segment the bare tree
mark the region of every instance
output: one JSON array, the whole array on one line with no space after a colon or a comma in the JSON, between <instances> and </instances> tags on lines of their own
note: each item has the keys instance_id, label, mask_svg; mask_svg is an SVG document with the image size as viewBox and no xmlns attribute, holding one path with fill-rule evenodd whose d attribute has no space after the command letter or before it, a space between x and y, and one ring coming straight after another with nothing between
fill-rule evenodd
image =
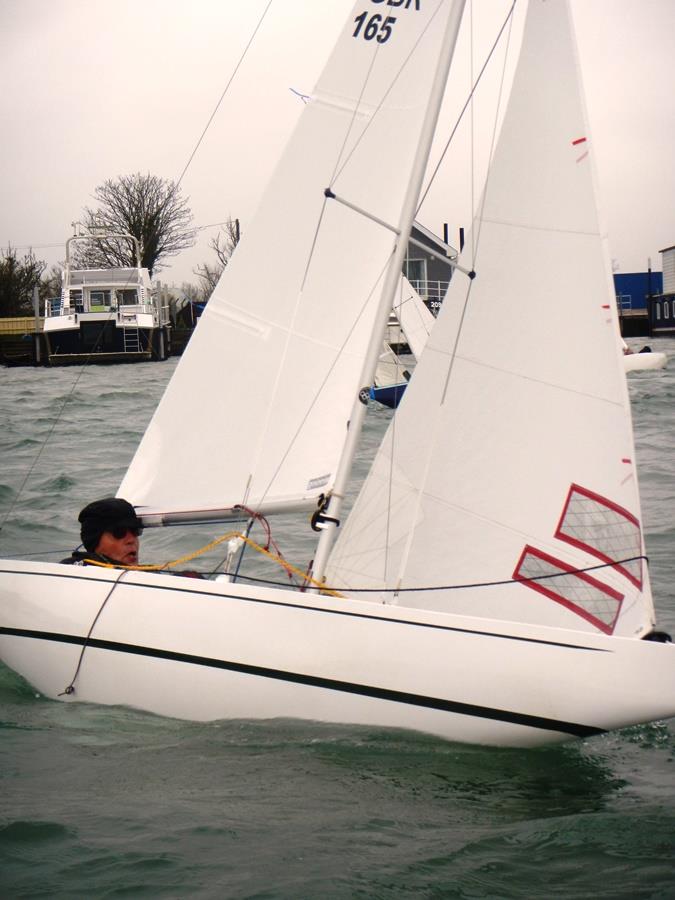
<instances>
[{"instance_id":1,"label":"bare tree","mask_svg":"<svg viewBox=\"0 0 675 900\"><path fill-rule=\"evenodd\" d=\"M185 199L181 197L180 188L173 182L148 174L137 173L108 180L95 189L94 196L100 205L98 209L85 208L82 223L89 231L101 230L129 233L138 239L141 245L141 265L149 270L151 276L162 260L192 246L195 241L195 232L191 225L193 217ZM77 245L74 256L77 267L90 268L128 267L136 264L133 241L101 239L95 242Z\"/></svg>"},{"instance_id":2,"label":"bare tree","mask_svg":"<svg viewBox=\"0 0 675 900\"><path fill-rule=\"evenodd\" d=\"M39 291L41 300L60 297L63 284L63 270L64 262L60 265L52 265L47 273L42 276L39 287Z\"/></svg>"},{"instance_id":3,"label":"bare tree","mask_svg":"<svg viewBox=\"0 0 675 900\"><path fill-rule=\"evenodd\" d=\"M216 255L216 261L210 264L204 263L192 271L200 280L200 299L207 301L213 292L240 239L239 219L228 219L216 236L209 241L209 245Z\"/></svg>"},{"instance_id":4,"label":"bare tree","mask_svg":"<svg viewBox=\"0 0 675 900\"><path fill-rule=\"evenodd\" d=\"M32 296L34 287L39 284L42 273L45 269L46 263L37 259L31 250L20 260L14 248L8 245L7 249L0 250L0 316L7 317L23 316L33 314L33 301Z\"/></svg>"}]
</instances>

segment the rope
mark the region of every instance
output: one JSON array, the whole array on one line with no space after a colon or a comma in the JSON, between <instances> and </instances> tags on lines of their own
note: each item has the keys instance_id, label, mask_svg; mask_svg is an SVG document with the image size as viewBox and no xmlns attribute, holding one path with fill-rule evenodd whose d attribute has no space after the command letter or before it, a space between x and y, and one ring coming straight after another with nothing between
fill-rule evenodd
<instances>
[{"instance_id":1,"label":"rope","mask_svg":"<svg viewBox=\"0 0 675 900\"><path fill-rule=\"evenodd\" d=\"M172 561L163 564L149 565L125 566L115 563L106 563L95 560L85 560L88 564L110 569L119 569L137 571L160 572L194 559L226 541L237 538L270 560L277 563L288 573L292 573L318 589L322 594L343 599L348 599L340 589L328 587L298 567L288 562L280 555L271 552L240 532L232 531L212 541L198 550ZM643 560L648 566L649 560L645 554L592 566L525 578L512 578L498 581L426 586L388 588L384 587L366 588L348 588L349 594L366 594L370 593L389 594L451 591L502 586L527 582L537 582L600 570ZM250 576L239 576L244 579L271 586L286 587L285 582L276 582Z\"/></svg>"},{"instance_id":2,"label":"rope","mask_svg":"<svg viewBox=\"0 0 675 900\"><path fill-rule=\"evenodd\" d=\"M641 560L648 564L648 557L641 555L588 567L557 572L545 575L521 577L489 582L456 584L452 585L428 586L401 588L349 588L349 593L410 593L432 591L446 591L504 586L511 584L519 584L542 581L555 578L560 578L608 568L614 569L618 565Z\"/></svg>"},{"instance_id":3,"label":"rope","mask_svg":"<svg viewBox=\"0 0 675 900\"><path fill-rule=\"evenodd\" d=\"M287 573L295 575L314 586L320 589L321 593L337 597L344 597L337 590L326 588L323 583L315 579L306 572L285 560L280 554L271 552L240 532L232 531L215 539L197 550L171 561L162 564L126 566L116 563L108 563L90 559L85 560L88 564L110 569L117 569L121 568L126 571L138 571L157 572L164 571L189 562L225 542L237 538L265 557L281 566Z\"/></svg>"},{"instance_id":4,"label":"rope","mask_svg":"<svg viewBox=\"0 0 675 900\"><path fill-rule=\"evenodd\" d=\"M68 686L57 696L67 696L75 693L74 683L78 676L83 660L84 654L88 646L89 640L96 624L112 594L121 581L126 572L123 570L116 579L102 603L92 622L84 641L82 647L74 674Z\"/></svg>"},{"instance_id":5,"label":"rope","mask_svg":"<svg viewBox=\"0 0 675 900\"><path fill-rule=\"evenodd\" d=\"M454 126L425 188L422 193L417 205L416 215L418 215L421 208L437 175L441 165L466 111L469 107L479 84L486 69L501 39L503 33L506 27L512 20L514 10L517 0L513 0L513 2L487 56L469 93L456 121Z\"/></svg>"},{"instance_id":6,"label":"rope","mask_svg":"<svg viewBox=\"0 0 675 900\"><path fill-rule=\"evenodd\" d=\"M211 115L187 161L176 183L175 190L179 187L199 148L216 115L221 104L246 56L251 45L267 14L273 0L269 0L252 33L218 101L213 110Z\"/></svg>"}]
</instances>

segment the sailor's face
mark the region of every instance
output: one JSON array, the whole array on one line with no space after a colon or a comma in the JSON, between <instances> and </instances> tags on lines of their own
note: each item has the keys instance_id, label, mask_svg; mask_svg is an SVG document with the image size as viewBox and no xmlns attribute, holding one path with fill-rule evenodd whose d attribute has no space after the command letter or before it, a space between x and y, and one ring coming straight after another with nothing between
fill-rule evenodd
<instances>
[{"instance_id":1,"label":"sailor's face","mask_svg":"<svg viewBox=\"0 0 675 900\"><path fill-rule=\"evenodd\" d=\"M95 552L123 565L138 565L139 538L137 529L127 528L118 528L113 531L104 531L96 548Z\"/></svg>"}]
</instances>

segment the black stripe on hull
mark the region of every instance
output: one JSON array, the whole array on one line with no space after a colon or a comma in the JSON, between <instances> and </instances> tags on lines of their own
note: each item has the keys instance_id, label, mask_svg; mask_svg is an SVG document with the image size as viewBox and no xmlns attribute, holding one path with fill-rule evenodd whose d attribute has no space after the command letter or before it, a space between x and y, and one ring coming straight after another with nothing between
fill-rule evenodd
<instances>
[{"instance_id":1,"label":"black stripe on hull","mask_svg":"<svg viewBox=\"0 0 675 900\"><path fill-rule=\"evenodd\" d=\"M167 660L218 669L291 683L352 694L381 700L469 716L571 735L580 738L603 734L604 729L542 717L393 690L280 670L143 646L63 634L5 627L0 627L0 634L71 644L105 650Z\"/></svg>"}]
</instances>

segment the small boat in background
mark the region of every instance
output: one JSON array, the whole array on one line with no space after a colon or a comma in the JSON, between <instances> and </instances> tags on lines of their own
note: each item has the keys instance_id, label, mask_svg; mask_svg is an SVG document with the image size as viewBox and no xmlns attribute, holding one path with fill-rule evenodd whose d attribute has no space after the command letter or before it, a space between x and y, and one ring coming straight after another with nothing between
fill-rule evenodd
<instances>
[{"instance_id":1,"label":"small boat in background","mask_svg":"<svg viewBox=\"0 0 675 900\"><path fill-rule=\"evenodd\" d=\"M637 371L642 371L660 369L665 367L667 363L667 355L662 352L653 352L649 346L644 347L638 352L632 351L627 344L623 341L623 360L626 373Z\"/></svg>"},{"instance_id":2,"label":"small boat in background","mask_svg":"<svg viewBox=\"0 0 675 900\"><path fill-rule=\"evenodd\" d=\"M407 346L415 362L420 357L434 323L435 318L406 276L402 276L400 286L388 324L387 335L378 364L373 385L370 390L370 398L390 408L397 408L411 376L410 367L410 360L404 360L394 351L392 346Z\"/></svg>"},{"instance_id":3,"label":"small boat in background","mask_svg":"<svg viewBox=\"0 0 675 900\"><path fill-rule=\"evenodd\" d=\"M167 359L170 347L170 326L169 309L161 306L159 293L153 290L148 269L141 266L141 250L138 240L130 234L95 234L75 235L66 241L66 257L60 297L45 301L44 333L48 365L135 362ZM94 241L102 237L128 240L134 244L137 264L133 267L96 268L74 269L71 260L71 246L74 241L85 240Z\"/></svg>"}]
</instances>

